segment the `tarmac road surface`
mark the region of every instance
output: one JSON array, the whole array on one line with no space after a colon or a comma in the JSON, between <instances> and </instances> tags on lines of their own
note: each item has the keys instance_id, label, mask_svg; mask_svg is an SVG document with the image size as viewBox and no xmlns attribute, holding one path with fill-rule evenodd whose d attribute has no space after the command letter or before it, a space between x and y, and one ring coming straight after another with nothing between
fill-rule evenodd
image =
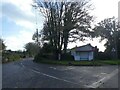
<instances>
[{"instance_id":1,"label":"tarmac road surface","mask_svg":"<svg viewBox=\"0 0 120 90\"><path fill-rule=\"evenodd\" d=\"M24 60L13 62L5 64L2 65L2 88L118 88L119 85L120 87L118 80L119 82L118 73L118 66L114 65L116 66L64 66L52 65L36 63L31 60L33 59L24 59Z\"/></svg>"}]
</instances>

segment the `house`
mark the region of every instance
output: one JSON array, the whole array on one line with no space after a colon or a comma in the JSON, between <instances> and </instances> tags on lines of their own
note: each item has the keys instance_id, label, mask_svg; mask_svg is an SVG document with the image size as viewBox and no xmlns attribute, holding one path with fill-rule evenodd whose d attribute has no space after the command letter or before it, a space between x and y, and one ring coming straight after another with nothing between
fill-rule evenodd
<instances>
[{"instance_id":1,"label":"house","mask_svg":"<svg viewBox=\"0 0 120 90\"><path fill-rule=\"evenodd\" d=\"M90 45L92 44L88 44L83 46L77 47L75 47L71 49L71 55L73 55L75 60L77 61L84 60L89 60L89 61L94 59L94 55L96 50L98 50L97 47L94 47Z\"/></svg>"}]
</instances>

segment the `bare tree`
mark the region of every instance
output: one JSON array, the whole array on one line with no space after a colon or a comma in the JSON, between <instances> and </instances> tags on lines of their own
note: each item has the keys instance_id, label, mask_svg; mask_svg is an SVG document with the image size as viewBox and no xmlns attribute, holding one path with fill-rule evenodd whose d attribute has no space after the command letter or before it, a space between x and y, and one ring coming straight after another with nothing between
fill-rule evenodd
<instances>
[{"instance_id":1,"label":"bare tree","mask_svg":"<svg viewBox=\"0 0 120 90\"><path fill-rule=\"evenodd\" d=\"M90 37L91 33L90 28L92 27L90 27L93 17L89 15L89 9L91 5L90 6L89 2L81 0L80 2L68 2L64 1L60 2L42 2L39 0L35 0L35 2L40 11L46 19L45 24L44 22L44 27L42 31L43 31L43 38L44 40L48 40L55 49L55 52L58 59L59 54L61 54L61 50L63 49L65 54L66 52L68 43L71 42L73 42L77 40L84 40L84 37Z\"/></svg>"}]
</instances>

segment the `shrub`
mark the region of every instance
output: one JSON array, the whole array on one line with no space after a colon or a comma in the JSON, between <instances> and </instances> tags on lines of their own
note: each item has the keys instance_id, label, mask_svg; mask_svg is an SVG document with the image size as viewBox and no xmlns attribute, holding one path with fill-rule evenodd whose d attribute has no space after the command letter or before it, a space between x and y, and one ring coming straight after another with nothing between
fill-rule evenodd
<instances>
[{"instance_id":1,"label":"shrub","mask_svg":"<svg viewBox=\"0 0 120 90\"><path fill-rule=\"evenodd\" d=\"M34 61L39 61L44 59L53 60L58 60L58 55L59 51L58 50L54 50L56 49L49 44L45 43L41 49L40 50L38 54L34 57ZM65 54L61 54L61 60L68 60L69 61L74 60L74 57L69 53Z\"/></svg>"},{"instance_id":2,"label":"shrub","mask_svg":"<svg viewBox=\"0 0 120 90\"><path fill-rule=\"evenodd\" d=\"M54 60L55 59L55 55L53 54L49 54L45 53L47 54L39 52L36 56L35 54L34 61L37 61L35 62L45 59Z\"/></svg>"},{"instance_id":3,"label":"shrub","mask_svg":"<svg viewBox=\"0 0 120 90\"><path fill-rule=\"evenodd\" d=\"M34 61L35 61L38 62L36 61L42 60L42 53L40 51L36 56L35 54Z\"/></svg>"},{"instance_id":4,"label":"shrub","mask_svg":"<svg viewBox=\"0 0 120 90\"><path fill-rule=\"evenodd\" d=\"M73 61L74 60L74 56L70 55L72 54L67 53L66 54L62 54L61 60L62 58L62 60Z\"/></svg>"},{"instance_id":5,"label":"shrub","mask_svg":"<svg viewBox=\"0 0 120 90\"><path fill-rule=\"evenodd\" d=\"M20 55L16 54L11 54L10 56L9 54L8 61L15 61L20 59Z\"/></svg>"},{"instance_id":6,"label":"shrub","mask_svg":"<svg viewBox=\"0 0 120 90\"><path fill-rule=\"evenodd\" d=\"M41 49L40 50L38 54L36 56L35 54L34 61L37 61L45 59L50 59L48 60L52 59L51 60L55 58L55 55L53 53L54 48L49 44L45 43Z\"/></svg>"},{"instance_id":7,"label":"shrub","mask_svg":"<svg viewBox=\"0 0 120 90\"><path fill-rule=\"evenodd\" d=\"M99 52L96 59L101 60L110 60L111 58L111 57L110 53L100 52Z\"/></svg>"},{"instance_id":8,"label":"shrub","mask_svg":"<svg viewBox=\"0 0 120 90\"><path fill-rule=\"evenodd\" d=\"M3 53L2 60L3 63L14 61L19 60L21 58L19 54L13 53Z\"/></svg>"}]
</instances>

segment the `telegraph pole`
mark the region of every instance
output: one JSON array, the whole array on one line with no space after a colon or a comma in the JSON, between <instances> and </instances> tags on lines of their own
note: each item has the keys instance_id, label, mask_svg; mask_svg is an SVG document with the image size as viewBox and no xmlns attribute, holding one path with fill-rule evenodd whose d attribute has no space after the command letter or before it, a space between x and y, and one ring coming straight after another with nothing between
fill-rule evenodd
<instances>
[{"instance_id":1,"label":"telegraph pole","mask_svg":"<svg viewBox=\"0 0 120 90\"><path fill-rule=\"evenodd\" d=\"M119 26L120 26L120 1L118 2L118 23L119 23ZM120 27L119 28L120 28Z\"/></svg>"},{"instance_id":2,"label":"telegraph pole","mask_svg":"<svg viewBox=\"0 0 120 90\"><path fill-rule=\"evenodd\" d=\"M120 30L120 0L118 3L118 30Z\"/></svg>"},{"instance_id":3,"label":"telegraph pole","mask_svg":"<svg viewBox=\"0 0 120 90\"><path fill-rule=\"evenodd\" d=\"M36 5L32 5L35 9L35 16L36 28L36 41L38 46L40 46L39 39L39 33L37 20L37 6Z\"/></svg>"},{"instance_id":4,"label":"telegraph pole","mask_svg":"<svg viewBox=\"0 0 120 90\"><path fill-rule=\"evenodd\" d=\"M117 51L118 53L117 46L117 34L116 30L117 32L116 27L115 21L113 21L113 31L114 29L113 34L114 42L114 46L115 52L114 50L115 54L115 59L118 59L118 55Z\"/></svg>"}]
</instances>

